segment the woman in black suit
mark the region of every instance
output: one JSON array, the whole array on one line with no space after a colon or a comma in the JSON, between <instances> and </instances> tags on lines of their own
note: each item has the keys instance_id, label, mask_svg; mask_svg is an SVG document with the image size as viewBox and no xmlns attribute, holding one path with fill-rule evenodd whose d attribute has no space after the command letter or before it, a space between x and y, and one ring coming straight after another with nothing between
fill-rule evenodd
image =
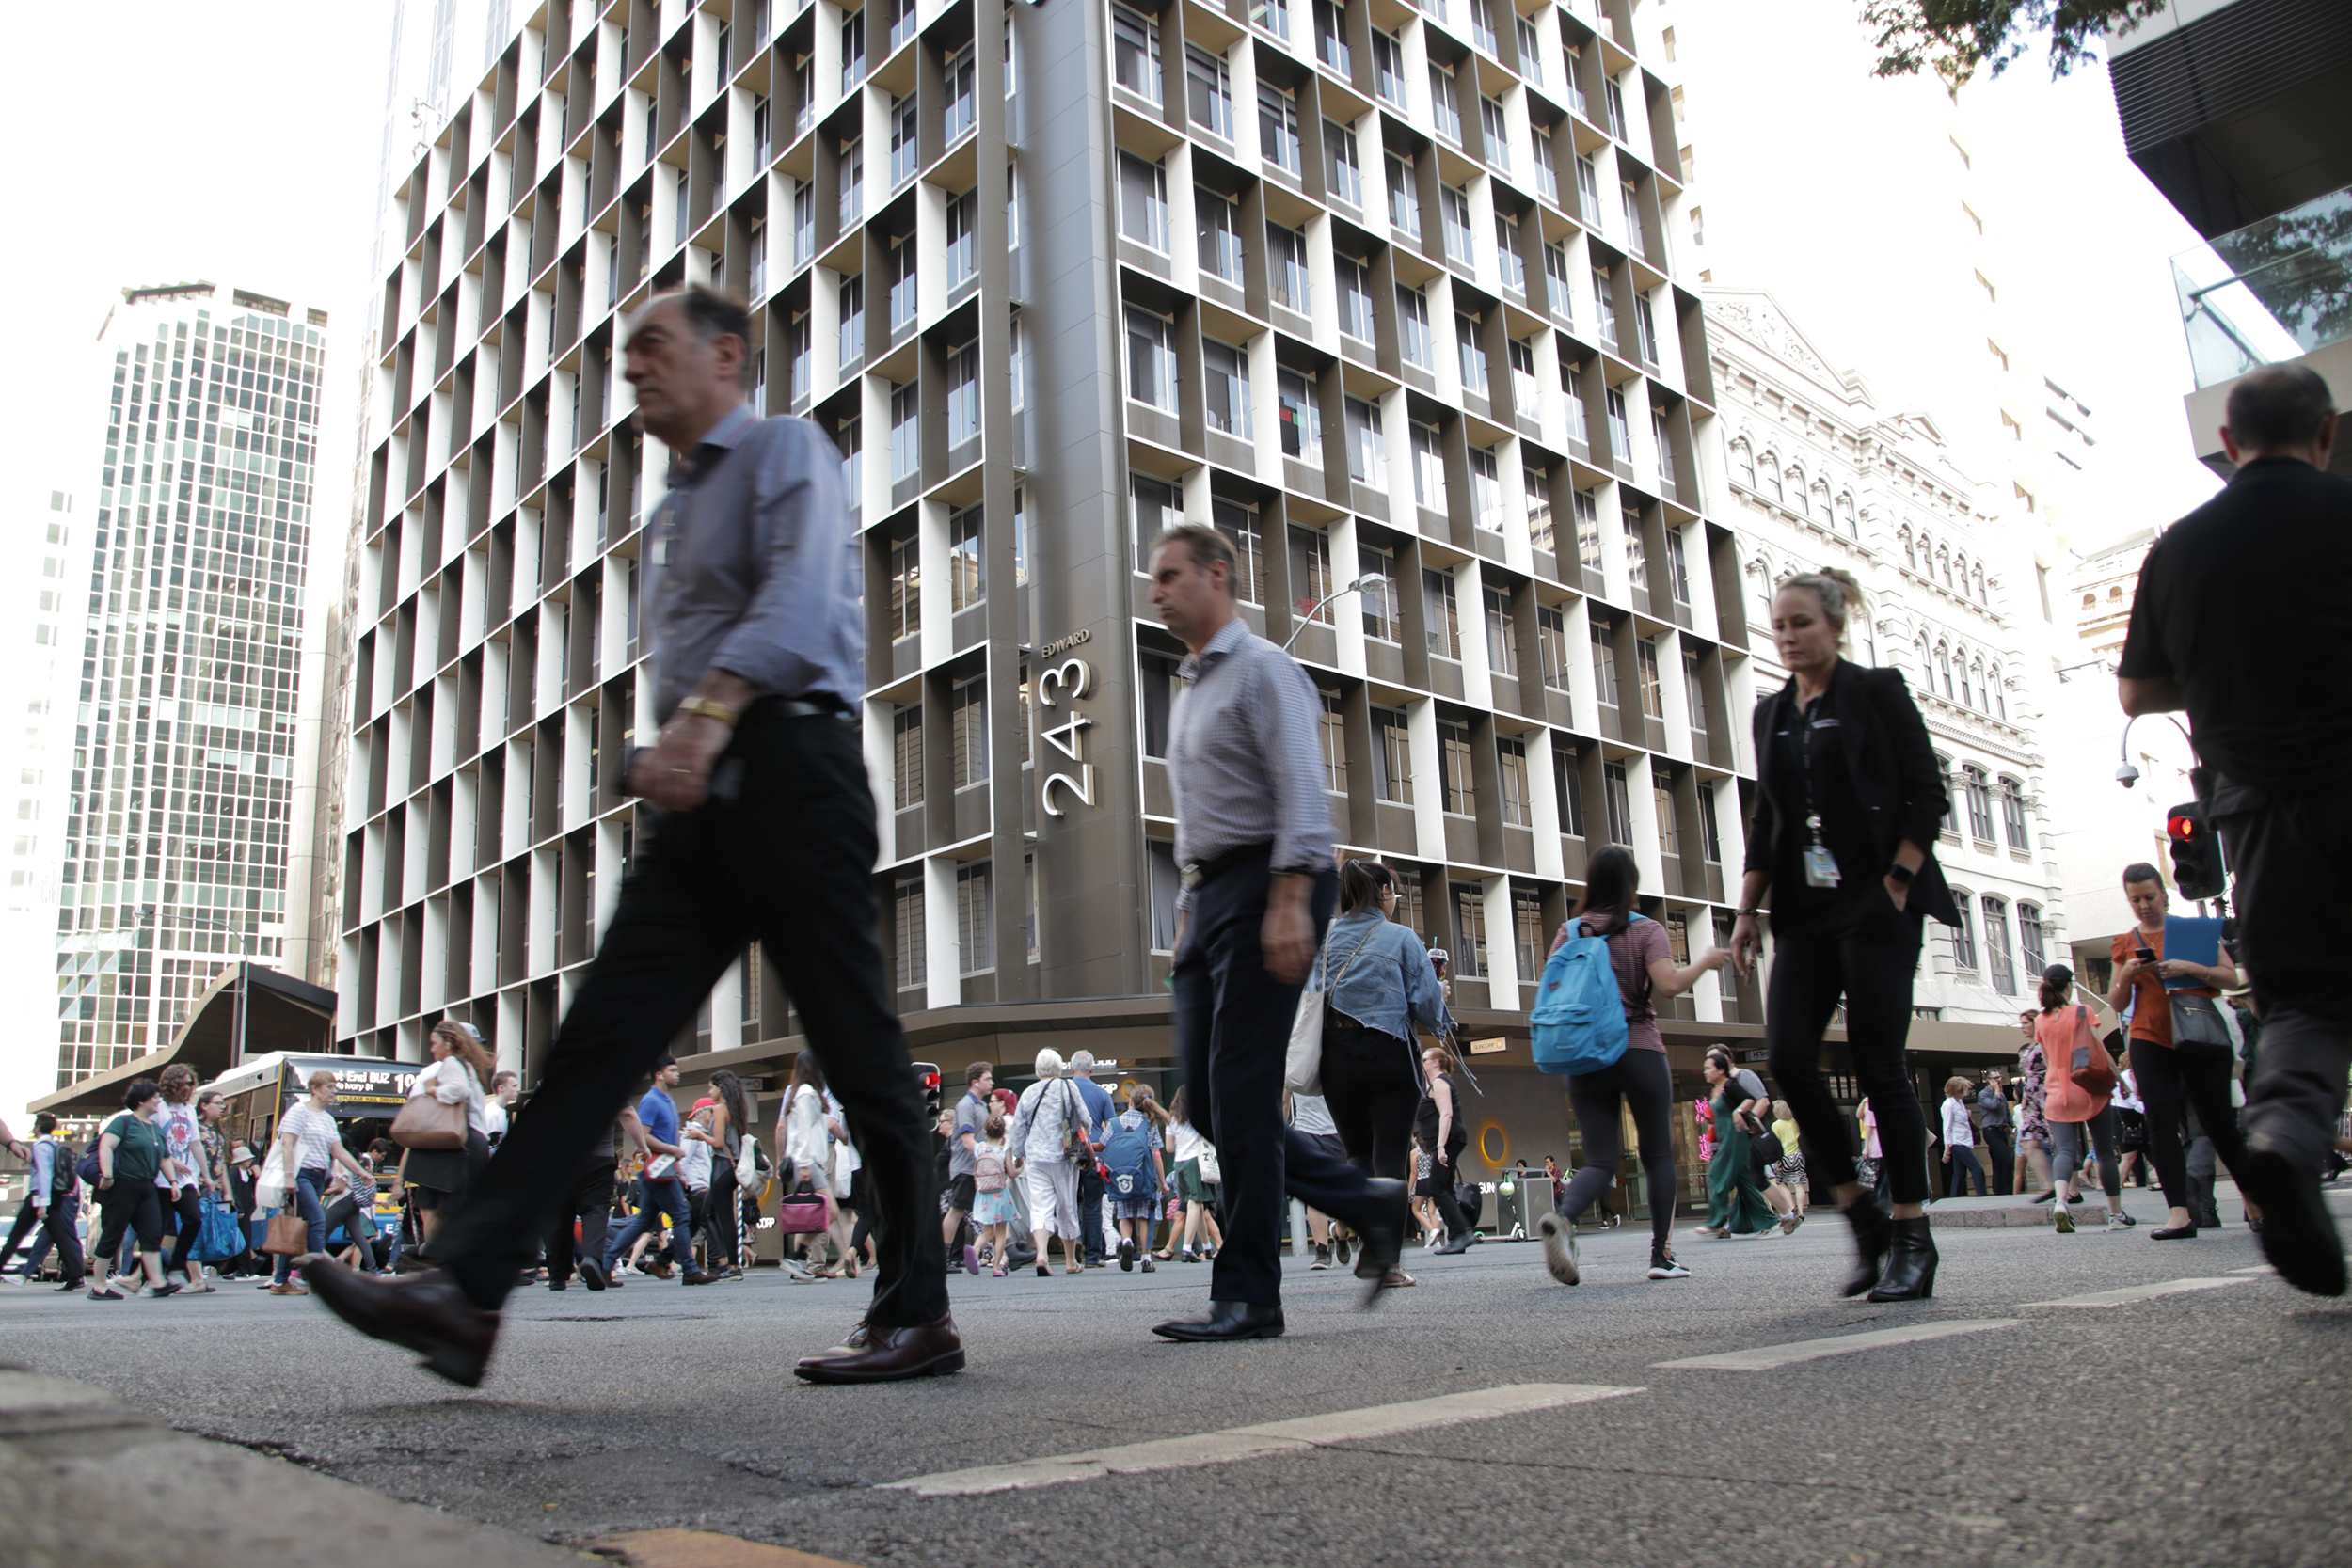
<instances>
[{"instance_id":1,"label":"woman in black suit","mask_svg":"<svg viewBox=\"0 0 2352 1568\"><path fill-rule=\"evenodd\" d=\"M1848 573L1829 571L1789 578L1772 602L1774 645L1791 680L1757 705L1753 729L1759 781L1731 955L1740 974L1752 974L1761 945L1756 915L1769 892L1775 945L1766 1006L1771 1071L1794 1113L1817 1186L1828 1185L1854 1229L1860 1262L1843 1292L1882 1302L1931 1297L1937 1260L1923 1208L1927 1196L1926 1121L1905 1063L1913 979L1927 915L1956 926L1960 915L1931 849L1948 800L1925 726L1899 672L1848 663L1839 654L1850 609L1860 607L1860 588ZM1823 1037L1842 999L1853 1072L1874 1109L1894 1202L1892 1219L1856 1181L1851 1119L1838 1109L1820 1070Z\"/></svg>"}]
</instances>

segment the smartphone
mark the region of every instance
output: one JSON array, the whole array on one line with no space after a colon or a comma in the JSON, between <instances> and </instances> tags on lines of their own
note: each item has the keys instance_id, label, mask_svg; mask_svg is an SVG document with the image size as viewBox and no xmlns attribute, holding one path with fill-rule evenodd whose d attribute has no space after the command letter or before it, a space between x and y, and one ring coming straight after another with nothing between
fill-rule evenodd
<instances>
[{"instance_id":1,"label":"smartphone","mask_svg":"<svg viewBox=\"0 0 2352 1568\"><path fill-rule=\"evenodd\" d=\"M2135 948L2135 957L2143 963L2152 963L2155 961L2155 957L2151 947L2143 944Z\"/></svg>"}]
</instances>

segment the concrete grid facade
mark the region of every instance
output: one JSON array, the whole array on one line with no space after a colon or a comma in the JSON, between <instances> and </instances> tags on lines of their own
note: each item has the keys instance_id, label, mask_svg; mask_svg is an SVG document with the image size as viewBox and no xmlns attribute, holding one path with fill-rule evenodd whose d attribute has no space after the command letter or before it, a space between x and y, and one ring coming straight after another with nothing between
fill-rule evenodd
<instances>
[{"instance_id":1,"label":"concrete grid facade","mask_svg":"<svg viewBox=\"0 0 2352 1568\"><path fill-rule=\"evenodd\" d=\"M1706 298L1729 461L1729 515L1742 538L1759 689L1785 679L1768 631L1770 598L1789 576L1831 566L1849 570L1863 586L1867 612L1848 624L1851 657L1901 670L1933 739L1950 803L1935 848L1965 921L1959 928L1930 922L1914 1002L1918 1017L1955 1022L2003 1025L2032 1002L2041 969L2067 954L2058 927L2065 912L2040 715L2029 680L2041 637L2033 616L2021 623L2009 608L2021 600L2003 580L2011 564L2029 559L2007 544L2000 497L1956 464L1932 422L1920 415L1882 416L1860 377L1833 369L1767 293L1709 287Z\"/></svg>"},{"instance_id":2,"label":"concrete grid facade","mask_svg":"<svg viewBox=\"0 0 2352 1568\"><path fill-rule=\"evenodd\" d=\"M195 283L127 291L99 334L111 372L102 467L94 490L70 784L60 838L56 957L59 1087L169 1044L194 1000L238 957L277 965L304 924L307 894L289 898L291 869L309 825L296 820L299 786L314 764L298 733L303 615L326 314L244 290Z\"/></svg>"},{"instance_id":3,"label":"concrete grid facade","mask_svg":"<svg viewBox=\"0 0 2352 1568\"><path fill-rule=\"evenodd\" d=\"M441 1011L472 1015L529 1078L608 916L638 830L616 772L650 689L639 641L638 556L666 461L629 426L621 320L657 289L709 280L754 302L756 405L816 419L836 441L858 517L867 635L864 733L882 818L882 937L918 1054L1025 1062L1039 1032L1127 1059L1164 1054L1175 865L1163 741L1179 649L1150 614L1142 549L1175 516L1218 525L1241 553L1245 616L1300 657L1325 696L1324 752L1335 845L1399 866L1409 924L1456 958L1455 1004L1476 1028L1513 1028L1591 849L1626 842L1678 948L1726 935L1741 850L1751 635L1733 536L1704 511L1722 483L1705 320L1668 247L1683 194L1646 16L1609 2L1117 6L1094 0L767 4L580 0L530 14L392 193L354 626L340 1034L364 1053L412 1057ZM679 1045L747 1066L776 1058L796 1027L771 969L749 951ZM1675 1009L1693 1028L1759 1018L1756 999L1710 976ZM1369 572L1388 582L1309 614L1317 600Z\"/></svg>"}]
</instances>

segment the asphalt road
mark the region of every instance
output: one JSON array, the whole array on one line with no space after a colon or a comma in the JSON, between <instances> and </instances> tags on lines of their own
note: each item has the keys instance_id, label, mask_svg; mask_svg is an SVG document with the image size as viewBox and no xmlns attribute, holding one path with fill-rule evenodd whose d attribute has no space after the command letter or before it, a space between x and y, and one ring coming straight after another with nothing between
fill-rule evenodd
<instances>
[{"instance_id":1,"label":"asphalt road","mask_svg":"<svg viewBox=\"0 0 2352 1568\"><path fill-rule=\"evenodd\" d=\"M1406 1259L1422 1283L1360 1313L1352 1278L1289 1265L1286 1338L1237 1347L1168 1346L1147 1330L1205 1298L1206 1269L955 1280L955 1308L973 1363L960 1378L850 1390L800 1386L787 1367L855 1321L864 1284L791 1285L774 1274L703 1291L634 1280L621 1292L518 1292L486 1388L460 1394L339 1326L312 1302L271 1298L236 1283L211 1296L97 1306L39 1289L0 1288L0 1358L100 1385L186 1431L275 1451L333 1476L544 1538L584 1543L614 1531L678 1524L777 1543L858 1564L1422 1565L1447 1563L1770 1564L2343 1564L2351 1560L2352 1302L2304 1298L2268 1276L2233 1203L2225 1229L2185 1243L2152 1243L2153 1196L2134 1195L2139 1230L1947 1229L1932 1304L1871 1307L1829 1297L1849 1243L1828 1213L1788 1239L1678 1242L1692 1280L1645 1281L1645 1238L1629 1229L1584 1240L1585 1284L1568 1291L1548 1279L1534 1245L1489 1243L1458 1259ZM1216 1463L982 1496L918 1497L881 1482L1527 1384L1597 1385L1635 1391L1587 1402ZM1753 1371L1659 1367L1657 1363L1881 1329L1987 1320L2010 1325ZM2186 1276L2232 1282L2085 1310L2032 1304Z\"/></svg>"}]
</instances>

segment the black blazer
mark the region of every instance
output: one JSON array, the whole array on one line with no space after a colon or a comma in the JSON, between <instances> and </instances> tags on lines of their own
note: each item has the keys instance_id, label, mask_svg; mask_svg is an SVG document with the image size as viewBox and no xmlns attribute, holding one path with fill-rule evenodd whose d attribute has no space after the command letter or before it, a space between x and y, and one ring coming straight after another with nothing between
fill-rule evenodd
<instances>
[{"instance_id":1,"label":"black blazer","mask_svg":"<svg viewBox=\"0 0 2352 1568\"><path fill-rule=\"evenodd\" d=\"M1899 670L1862 666L1841 659L1826 693L1827 711L1838 721L1852 787L1868 815L1871 836L1883 866L1892 864L1897 846L1906 838L1926 849L1926 859L1914 879L1907 907L1951 926L1962 925L1961 915L1933 851L1941 821L1949 807L1948 788L1923 721ZM1759 786L1747 837L1744 869L1772 871L1777 864L1782 834L1802 832L1802 811L1773 794L1772 735L1797 721L1796 685L1793 676L1779 691L1757 702L1752 723L1753 751L1759 769Z\"/></svg>"}]
</instances>

